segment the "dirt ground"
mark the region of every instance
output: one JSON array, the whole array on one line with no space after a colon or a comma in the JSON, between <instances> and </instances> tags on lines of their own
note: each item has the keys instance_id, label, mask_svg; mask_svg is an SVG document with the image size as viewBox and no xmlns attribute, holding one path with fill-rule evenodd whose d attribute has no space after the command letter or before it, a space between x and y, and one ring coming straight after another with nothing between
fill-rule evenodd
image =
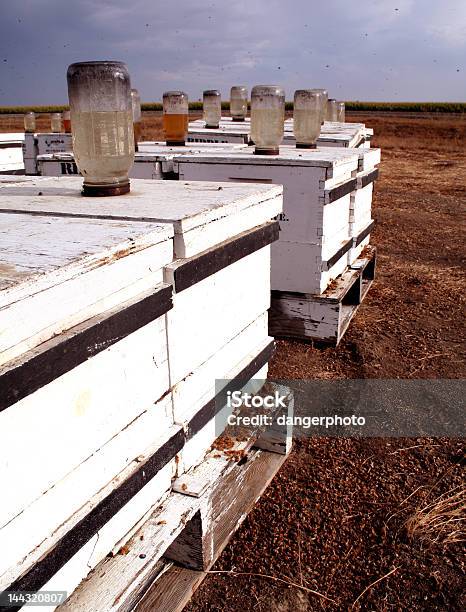
<instances>
[{"instance_id":1,"label":"dirt ground","mask_svg":"<svg viewBox=\"0 0 466 612\"><path fill-rule=\"evenodd\" d=\"M460 545L436 544L408 534L405 523L421 507L464 482L464 442L457 440L419 439L355 440L330 438L296 442L291 456L212 569L264 574L297 583L333 599L333 603L302 589L263 577L210 574L187 607L188 612L235 611L284 612L299 610L443 610L463 610L464 558ZM386 116L357 117L376 130L373 144L382 148L383 159L374 197L374 216L378 224L371 240L378 248L377 280L339 347L322 350L300 342L280 341L269 375L279 378L464 378L464 217L466 197L465 119L410 119Z\"/></svg>"},{"instance_id":2,"label":"dirt ground","mask_svg":"<svg viewBox=\"0 0 466 612\"><path fill-rule=\"evenodd\" d=\"M464 483L464 441L440 439L324 439L298 440L288 460L212 569L260 574L264 576L210 574L185 610L191 612L236 611L283 612L302 610L448 611L463 610L464 558L459 543L432 542L433 534L410 534L405 522L430 502ZM356 117L375 129L374 145L382 148L381 174L375 189L374 214L377 224L371 240L378 250L377 280L338 348L319 349L301 342L279 341L269 374L278 378L464 378L464 216L466 200L466 117L410 118L379 114ZM157 113L144 113L143 139L160 138L161 120ZM21 117L11 117L0 123L0 131L21 130ZM48 117L40 118L39 129L48 129ZM269 577L295 583L285 584Z\"/></svg>"}]
</instances>

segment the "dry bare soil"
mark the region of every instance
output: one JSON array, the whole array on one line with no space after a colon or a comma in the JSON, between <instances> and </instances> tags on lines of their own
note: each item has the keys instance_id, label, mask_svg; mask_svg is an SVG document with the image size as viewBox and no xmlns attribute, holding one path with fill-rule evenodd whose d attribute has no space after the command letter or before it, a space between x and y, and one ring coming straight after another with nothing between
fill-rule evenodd
<instances>
[{"instance_id":1,"label":"dry bare soil","mask_svg":"<svg viewBox=\"0 0 466 612\"><path fill-rule=\"evenodd\" d=\"M424 517L420 509L457 487L464 487L464 443L460 440L432 439L326 439L297 440L290 458L212 569L273 576L295 584L291 586L264 576L209 574L187 608L188 612L236 611L282 612L300 610L463 611L464 559L460 545L446 541L439 528L408 530L406 520ZM466 119L446 116L438 119L373 114L355 119L375 128L374 146L382 147L383 160L374 198L374 216L378 224L371 240L378 247L378 275L372 289L338 349L319 349L301 342L280 341L269 372L272 377L301 379L374 378L464 378L464 217L466 198ZM158 113L144 113L144 139L161 138L161 122ZM21 130L21 117L1 118L0 131ZM42 117L38 128L48 129L48 118Z\"/></svg>"},{"instance_id":2,"label":"dry bare soil","mask_svg":"<svg viewBox=\"0 0 466 612\"><path fill-rule=\"evenodd\" d=\"M419 439L369 439L363 440L327 438L297 442L287 462L212 569L265 574L302 585L333 599L333 603L308 591L263 577L209 574L188 607L189 612L286 611L305 610L450 611L463 609L464 559L460 545L431 542L438 533L408 532L406 521L439 496L464 483L464 443L459 440ZM371 241L378 247L378 273L376 282L338 349L320 350L301 342L280 341L269 375L279 378L464 378L464 217L466 197L465 119L407 119L388 116L357 117L375 129L374 145L382 148L383 159L374 199L374 216L378 224Z\"/></svg>"}]
</instances>

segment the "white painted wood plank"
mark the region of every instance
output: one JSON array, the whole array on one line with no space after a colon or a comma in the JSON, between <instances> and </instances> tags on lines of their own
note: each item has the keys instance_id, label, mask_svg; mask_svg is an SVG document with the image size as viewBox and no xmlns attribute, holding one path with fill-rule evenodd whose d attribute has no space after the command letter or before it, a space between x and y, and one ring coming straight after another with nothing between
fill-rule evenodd
<instances>
[{"instance_id":1,"label":"white painted wood plank","mask_svg":"<svg viewBox=\"0 0 466 612\"><path fill-rule=\"evenodd\" d=\"M174 415L175 423L184 424L188 421L209 401L213 398L218 390L215 382L233 377L255 357L261 351L259 350L247 361L249 355L260 345L264 346L266 339L269 343L271 339L268 335L268 314L266 311L250 324L206 361L199 366L185 378L172 388Z\"/></svg>"},{"instance_id":2,"label":"white painted wood plank","mask_svg":"<svg viewBox=\"0 0 466 612\"><path fill-rule=\"evenodd\" d=\"M172 223L176 233L181 233L217 220L281 195L282 187L245 184L190 183L185 181L150 181L133 179L131 193L114 198L85 198L80 195L83 180L78 177L24 177L22 181L12 184L7 180L0 178L0 211L12 210L58 213L75 216L88 216L96 219L101 218L142 221L160 223ZM42 196L37 195L38 191L42 192Z\"/></svg>"},{"instance_id":3,"label":"white painted wood plank","mask_svg":"<svg viewBox=\"0 0 466 612\"><path fill-rule=\"evenodd\" d=\"M37 133L34 135L37 146L38 154L40 155L54 152L67 151L72 151L72 135L68 133L54 133Z\"/></svg>"},{"instance_id":4,"label":"white painted wood plank","mask_svg":"<svg viewBox=\"0 0 466 612\"><path fill-rule=\"evenodd\" d=\"M322 256L323 250L321 245L305 244L281 241L272 244L272 290L288 291L304 293L319 294L323 292L331 281L343 272L347 264L347 252L327 271L322 271L322 260L326 260L348 241L349 237L347 233L345 238L330 252Z\"/></svg>"},{"instance_id":5,"label":"white painted wood plank","mask_svg":"<svg viewBox=\"0 0 466 612\"><path fill-rule=\"evenodd\" d=\"M170 394L154 405L150 406L137 418L37 499L6 525L0 529L0 547L3 552L0 561L0 575L13 570L16 565L59 528L59 526L75 513L121 472L153 442L169 424L172 420L172 407Z\"/></svg>"},{"instance_id":6,"label":"white painted wood plank","mask_svg":"<svg viewBox=\"0 0 466 612\"><path fill-rule=\"evenodd\" d=\"M71 516L35 548L31 552L27 557L23 559L5 572L0 577L0 589L4 589L16 579L37 563L43 556L49 550L84 517L120 484L126 480L140 468L140 464L145 461L157 451L165 441L166 441L180 429L177 425L168 432L160 436L156 436L149 447L148 447L133 460L117 475L103 487ZM175 470L175 460L173 459L169 470L170 474L174 474Z\"/></svg>"},{"instance_id":7,"label":"white painted wood plank","mask_svg":"<svg viewBox=\"0 0 466 612\"><path fill-rule=\"evenodd\" d=\"M95 536L91 542L86 545L44 586L44 590L66 590L70 595L96 565L102 560L111 549L111 543L117 540L129 526L140 510L136 505L136 497L120 512L125 512L124 516L116 516ZM143 494L147 496L150 492L152 499L152 507L157 507L170 486L170 465L166 465L140 492L137 497ZM51 606L50 610L55 609Z\"/></svg>"},{"instance_id":8,"label":"white painted wood plank","mask_svg":"<svg viewBox=\"0 0 466 612\"><path fill-rule=\"evenodd\" d=\"M89 576L60 608L60 612L116 612L126 608L125 604L132 600L134 593L151 579L155 565L166 550L199 508L199 500L176 493L171 493L167 500L156 510L126 545L127 554L105 559Z\"/></svg>"},{"instance_id":9,"label":"white painted wood plank","mask_svg":"<svg viewBox=\"0 0 466 612\"><path fill-rule=\"evenodd\" d=\"M167 315L170 373L172 386L185 378L249 324L260 316L270 306L270 246L267 246L232 264L179 293L174 295L174 307Z\"/></svg>"},{"instance_id":10,"label":"white painted wood plank","mask_svg":"<svg viewBox=\"0 0 466 612\"><path fill-rule=\"evenodd\" d=\"M119 254L132 249L133 242L129 240L110 249L101 249L99 254L87 255L84 250L90 242L81 232L61 247L55 243L60 229L73 224L77 219L61 219L58 228L54 219L26 215L25 230L34 220L49 221L49 230L42 233L34 251L32 246L24 246L15 253L15 242L21 245L21 232L18 228L10 235L9 254L10 263L4 262L4 277L10 278L10 288L0 294L0 299L3 303L0 307L0 365L4 364L55 335L103 311L111 308L162 282L162 266L172 260L172 241L168 240L119 258ZM0 215L0 224L3 217L20 220L23 215ZM42 260L41 249L46 253L50 244L50 255ZM77 261L73 261L75 250L83 254ZM0 253L6 253L8 247L1 245ZM24 277L19 275L20 265L25 270ZM14 267L15 277L11 277L10 267ZM70 263L66 266L60 266L67 258ZM100 221L103 226L108 222Z\"/></svg>"},{"instance_id":11,"label":"white painted wood plank","mask_svg":"<svg viewBox=\"0 0 466 612\"><path fill-rule=\"evenodd\" d=\"M0 481L5 490L16 492L5 497L0 508L0 526L4 524L88 457L158 400L169 388L165 317L164 316L145 326L14 404L0 413L0 445L2 449L0 460ZM171 423L161 416L160 429L167 429ZM18 453L18 441L28 449L28 453Z\"/></svg>"}]
</instances>

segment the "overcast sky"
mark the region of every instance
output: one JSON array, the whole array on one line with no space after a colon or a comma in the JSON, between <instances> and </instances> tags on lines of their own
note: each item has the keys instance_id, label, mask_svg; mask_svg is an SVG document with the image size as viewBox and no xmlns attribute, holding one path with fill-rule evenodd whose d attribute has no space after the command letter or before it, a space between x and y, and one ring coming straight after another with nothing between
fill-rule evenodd
<instances>
[{"instance_id":1,"label":"overcast sky","mask_svg":"<svg viewBox=\"0 0 466 612\"><path fill-rule=\"evenodd\" d=\"M104 59L122 60L128 64L133 86L140 90L143 101L157 101L166 89L184 89L192 100L199 99L204 88L219 88L226 99L231 84L279 84L284 86L289 100L297 87L327 87L334 97L349 100L422 101L466 101L466 0L228 0L224 1L188 0L0 0L0 105L67 103L66 70L71 62Z\"/></svg>"}]
</instances>

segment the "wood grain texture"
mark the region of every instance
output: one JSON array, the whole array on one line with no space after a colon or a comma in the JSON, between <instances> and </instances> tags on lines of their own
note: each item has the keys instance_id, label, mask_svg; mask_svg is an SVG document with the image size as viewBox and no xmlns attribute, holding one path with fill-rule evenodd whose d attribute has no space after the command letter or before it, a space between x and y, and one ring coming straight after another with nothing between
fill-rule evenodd
<instances>
[{"instance_id":1,"label":"wood grain texture","mask_svg":"<svg viewBox=\"0 0 466 612\"><path fill-rule=\"evenodd\" d=\"M366 247L364 255L355 261L337 280L332 288L319 295L300 293L273 291L269 320L269 332L272 336L297 338L337 346L367 293L375 277L376 251L374 247Z\"/></svg>"},{"instance_id":2,"label":"wood grain texture","mask_svg":"<svg viewBox=\"0 0 466 612\"><path fill-rule=\"evenodd\" d=\"M174 262L165 267L166 274L165 278L173 284L176 295L194 285L245 257L278 240L279 230L279 223L271 220L260 227L244 232L239 236L226 241L217 246L206 251L200 255Z\"/></svg>"},{"instance_id":3,"label":"wood grain texture","mask_svg":"<svg viewBox=\"0 0 466 612\"><path fill-rule=\"evenodd\" d=\"M233 531L237 528L281 467L287 457L277 454L258 450L253 453L244 466L238 467L238 472L241 468L243 472L242 477L233 473L225 484L229 493L228 498L233 502L231 506L225 509L220 521L215 524L211 537L214 545L210 564L204 569L209 570L218 557L230 538ZM180 612L188 602L206 575L205 571L188 569L166 563L164 570L159 569L159 576L147 591L145 595L135 608L136 612ZM223 482L218 482L219 490L223 487Z\"/></svg>"},{"instance_id":4,"label":"wood grain texture","mask_svg":"<svg viewBox=\"0 0 466 612\"><path fill-rule=\"evenodd\" d=\"M102 351L106 349L167 312L172 308L172 289L170 285L162 284L154 290L149 291L115 308L74 327L51 340L40 345L38 349L33 350L0 368L0 411L5 409Z\"/></svg>"},{"instance_id":5,"label":"wood grain texture","mask_svg":"<svg viewBox=\"0 0 466 612\"><path fill-rule=\"evenodd\" d=\"M58 571L123 507L168 463L182 447L185 433L180 429L156 451L153 455L146 460L141 462L138 469L129 476L120 486L116 487L83 518L56 543L53 549L28 571L3 590L22 591L36 591L45 585L52 577Z\"/></svg>"}]
</instances>

